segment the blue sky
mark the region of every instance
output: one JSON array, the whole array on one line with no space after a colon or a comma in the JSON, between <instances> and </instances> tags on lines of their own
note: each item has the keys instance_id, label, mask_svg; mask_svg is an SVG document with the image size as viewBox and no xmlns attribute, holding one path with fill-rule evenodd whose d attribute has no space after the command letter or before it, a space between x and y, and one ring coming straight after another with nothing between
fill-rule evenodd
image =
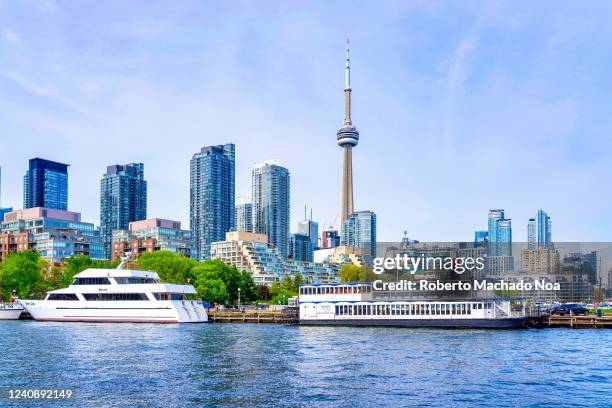
<instances>
[{"instance_id":1,"label":"blue sky","mask_svg":"<svg viewBox=\"0 0 612 408\"><path fill-rule=\"evenodd\" d=\"M527 219L543 207L552 218L554 241L612 241L612 205L610 156L612 129L610 110L612 45L611 2L486 2L472 1L294 2L16 1L0 0L0 163L2 167L2 205L22 207L22 179L29 158L37 156L70 163L69 209L82 212L84 219L99 224L99 181L108 164L143 161L149 186L148 215L181 220L188 227L189 197L189 159L201 146L231 141L237 145L236 196L250 195L250 174L253 163L267 159L281 160L292 175L292 227L302 216L307 203L320 223L338 225L341 150L335 143L335 132L342 123L344 38L352 40L353 119L362 137L354 153L355 207L377 212L379 241L398 240L406 229L410 237L422 240L471 240L474 229L485 228L488 208L504 208L513 221L515 240L525 240Z\"/></svg>"}]
</instances>

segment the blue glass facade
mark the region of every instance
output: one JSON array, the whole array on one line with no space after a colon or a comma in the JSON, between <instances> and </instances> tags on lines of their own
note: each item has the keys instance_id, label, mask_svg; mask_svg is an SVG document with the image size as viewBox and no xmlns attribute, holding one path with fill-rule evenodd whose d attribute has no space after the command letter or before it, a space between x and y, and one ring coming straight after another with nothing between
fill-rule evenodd
<instances>
[{"instance_id":1,"label":"blue glass facade","mask_svg":"<svg viewBox=\"0 0 612 408\"><path fill-rule=\"evenodd\" d=\"M272 162L263 162L254 167L252 175L253 232L267 235L269 243L275 245L282 256L287 257L289 253L290 227L290 175L288 169Z\"/></svg>"},{"instance_id":2,"label":"blue glass facade","mask_svg":"<svg viewBox=\"0 0 612 408\"><path fill-rule=\"evenodd\" d=\"M364 253L363 258L366 265L371 267L373 263L373 258L376 257L376 245L377 241L376 234L376 214L371 211L360 211L352 213L343 223L341 234L341 245L346 246L363 249Z\"/></svg>"},{"instance_id":3,"label":"blue glass facade","mask_svg":"<svg viewBox=\"0 0 612 408\"><path fill-rule=\"evenodd\" d=\"M311 244L314 249L319 249L319 234L318 223L309 219L305 219L305 220L298 222L298 233L300 234L307 235L311 241Z\"/></svg>"},{"instance_id":4,"label":"blue glass facade","mask_svg":"<svg viewBox=\"0 0 612 408\"><path fill-rule=\"evenodd\" d=\"M490 256L512 256L512 232L511 219L505 219L504 209L494 209L489 211L488 226L488 237L489 241L488 254Z\"/></svg>"},{"instance_id":5,"label":"blue glass facade","mask_svg":"<svg viewBox=\"0 0 612 408\"><path fill-rule=\"evenodd\" d=\"M477 230L479 231L475 231L475 235L474 240L475 243L480 243L487 242L488 240L488 231L482 230Z\"/></svg>"},{"instance_id":6,"label":"blue glass facade","mask_svg":"<svg viewBox=\"0 0 612 408\"><path fill-rule=\"evenodd\" d=\"M314 262L313 247L312 242L308 235L299 233L291 235L290 244L290 257L294 260L299 261Z\"/></svg>"},{"instance_id":7,"label":"blue glass facade","mask_svg":"<svg viewBox=\"0 0 612 408\"><path fill-rule=\"evenodd\" d=\"M235 144L229 144L203 147L200 152L196 153L191 160L190 165L190 223L192 244L191 253L192 258L200 261L211 257L211 243L225 240L225 233L235 229Z\"/></svg>"},{"instance_id":8,"label":"blue glass facade","mask_svg":"<svg viewBox=\"0 0 612 408\"><path fill-rule=\"evenodd\" d=\"M527 240L529 249L534 249L537 247L541 247L552 248L551 219L542 209L538 209L536 218L530 218L527 227Z\"/></svg>"},{"instance_id":9,"label":"blue glass facade","mask_svg":"<svg viewBox=\"0 0 612 408\"><path fill-rule=\"evenodd\" d=\"M40 207L63 210L67 210L68 205L68 165L39 158L34 158L29 161L29 167L24 178L24 208L29 208Z\"/></svg>"},{"instance_id":10,"label":"blue glass facade","mask_svg":"<svg viewBox=\"0 0 612 408\"><path fill-rule=\"evenodd\" d=\"M147 183L144 179L144 165L140 163L133 163L125 165L116 165L108 166L106 174L102 177L101 184L100 213L100 232L106 259L112 259L112 230L127 229L130 222L147 219Z\"/></svg>"}]
</instances>

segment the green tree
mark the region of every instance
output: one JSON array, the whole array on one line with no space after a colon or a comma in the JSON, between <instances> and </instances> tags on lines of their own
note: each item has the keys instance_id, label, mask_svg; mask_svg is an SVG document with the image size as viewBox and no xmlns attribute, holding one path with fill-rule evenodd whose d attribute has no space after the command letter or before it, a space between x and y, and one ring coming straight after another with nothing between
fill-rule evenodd
<instances>
[{"instance_id":1,"label":"green tree","mask_svg":"<svg viewBox=\"0 0 612 408\"><path fill-rule=\"evenodd\" d=\"M28 298L31 294L35 294L40 291L43 273L40 268L48 266L39 256L37 252L31 251L23 251L25 252L12 253L7 256L0 266L0 289L3 299L7 299L14 290L19 297L24 298Z\"/></svg>"},{"instance_id":2,"label":"green tree","mask_svg":"<svg viewBox=\"0 0 612 408\"><path fill-rule=\"evenodd\" d=\"M372 270L364 266L360 266L349 264L345 264L338 273L342 283L357 282L371 282L381 278L375 274Z\"/></svg>"},{"instance_id":3,"label":"green tree","mask_svg":"<svg viewBox=\"0 0 612 408\"><path fill-rule=\"evenodd\" d=\"M51 273L45 278L43 283L45 287L45 291L53 290L66 287L70 285L74 279L75 275L89 268L110 269L115 268L118 262L114 262L102 260L95 260L83 255L74 255L63 260L60 268L54 266Z\"/></svg>"},{"instance_id":4,"label":"green tree","mask_svg":"<svg viewBox=\"0 0 612 408\"><path fill-rule=\"evenodd\" d=\"M257 288L250 274L238 271L236 267L230 266L219 260L208 259L196 265L192 271L196 284L194 285L199 295L209 302L204 296L206 285L214 285L219 288L218 282L212 282L218 279L222 281L225 286L226 294L225 301L231 304L237 303L238 289L241 288L241 302L247 303L258 299Z\"/></svg>"},{"instance_id":5,"label":"green tree","mask_svg":"<svg viewBox=\"0 0 612 408\"><path fill-rule=\"evenodd\" d=\"M194 277L193 268L198 265L197 261L186 257L181 254L177 254L169 251L157 251L144 253L139 256L136 262L137 269L142 270L153 271L157 273L162 281L177 284L185 284L192 283Z\"/></svg>"},{"instance_id":6,"label":"green tree","mask_svg":"<svg viewBox=\"0 0 612 408\"><path fill-rule=\"evenodd\" d=\"M218 278L206 278L204 279L198 279L195 285L195 288L199 296L204 300L212 304L215 303L224 303L227 299L227 289L224 282Z\"/></svg>"},{"instance_id":7,"label":"green tree","mask_svg":"<svg viewBox=\"0 0 612 408\"><path fill-rule=\"evenodd\" d=\"M304 283L302 276L300 273L296 273L296 275L294 276L292 289L293 291L298 292L299 290L299 286Z\"/></svg>"},{"instance_id":8,"label":"green tree","mask_svg":"<svg viewBox=\"0 0 612 408\"><path fill-rule=\"evenodd\" d=\"M289 278L290 284L285 279L282 283L276 282L271 286L269 291L271 296L270 303L275 304L280 304L287 305L289 297L297 296L298 293L292 289L293 284Z\"/></svg>"}]
</instances>

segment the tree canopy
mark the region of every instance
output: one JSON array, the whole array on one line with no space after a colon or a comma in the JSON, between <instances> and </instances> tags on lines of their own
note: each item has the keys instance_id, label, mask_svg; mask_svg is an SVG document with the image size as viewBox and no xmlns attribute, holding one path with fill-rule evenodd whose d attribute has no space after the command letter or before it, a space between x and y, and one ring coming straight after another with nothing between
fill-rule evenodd
<instances>
[{"instance_id":1,"label":"tree canopy","mask_svg":"<svg viewBox=\"0 0 612 408\"><path fill-rule=\"evenodd\" d=\"M46 261L40 258L38 253L33 251L23 251L25 252L10 253L0 265L0 291L3 299L7 299L14 290L19 297L24 298L28 298L38 290L43 276L41 269L45 267Z\"/></svg>"},{"instance_id":2,"label":"tree canopy","mask_svg":"<svg viewBox=\"0 0 612 408\"><path fill-rule=\"evenodd\" d=\"M372 270L364 266L360 266L347 264L342 267L338 273L342 283L355 282L371 282L380 278L375 274Z\"/></svg>"},{"instance_id":3,"label":"tree canopy","mask_svg":"<svg viewBox=\"0 0 612 408\"><path fill-rule=\"evenodd\" d=\"M137 258L136 265L137 269L142 270L154 271L159 275L162 281L177 284L183 284L192 283L194 276L192 270L199 263L193 259L168 251L158 251L154 252L147 252L142 254Z\"/></svg>"},{"instance_id":4,"label":"tree canopy","mask_svg":"<svg viewBox=\"0 0 612 408\"><path fill-rule=\"evenodd\" d=\"M236 267L230 266L219 260L211 260L203 261L195 266L192 271L195 282L194 286L201 297L210 303L222 303L226 302L232 304L237 303L238 292L238 288L241 288L240 295L242 303L250 302L258 299L257 287L249 273L238 271Z\"/></svg>"}]
</instances>

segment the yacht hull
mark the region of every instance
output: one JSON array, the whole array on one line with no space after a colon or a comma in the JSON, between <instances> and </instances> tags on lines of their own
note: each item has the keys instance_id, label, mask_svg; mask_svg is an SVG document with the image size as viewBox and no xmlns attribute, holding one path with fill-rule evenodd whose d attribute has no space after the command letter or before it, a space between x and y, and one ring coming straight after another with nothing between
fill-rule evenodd
<instances>
[{"instance_id":1,"label":"yacht hull","mask_svg":"<svg viewBox=\"0 0 612 408\"><path fill-rule=\"evenodd\" d=\"M201 303L194 301L96 301L51 301L47 300L31 301L20 301L27 311L32 315L33 319L41 321L88 322L118 322L141 323L202 323L208 321L207 313Z\"/></svg>"},{"instance_id":2,"label":"yacht hull","mask_svg":"<svg viewBox=\"0 0 612 408\"><path fill-rule=\"evenodd\" d=\"M24 309L20 307L15 306L7 307L2 307L0 304L0 320L15 320L19 319L20 316Z\"/></svg>"}]
</instances>

